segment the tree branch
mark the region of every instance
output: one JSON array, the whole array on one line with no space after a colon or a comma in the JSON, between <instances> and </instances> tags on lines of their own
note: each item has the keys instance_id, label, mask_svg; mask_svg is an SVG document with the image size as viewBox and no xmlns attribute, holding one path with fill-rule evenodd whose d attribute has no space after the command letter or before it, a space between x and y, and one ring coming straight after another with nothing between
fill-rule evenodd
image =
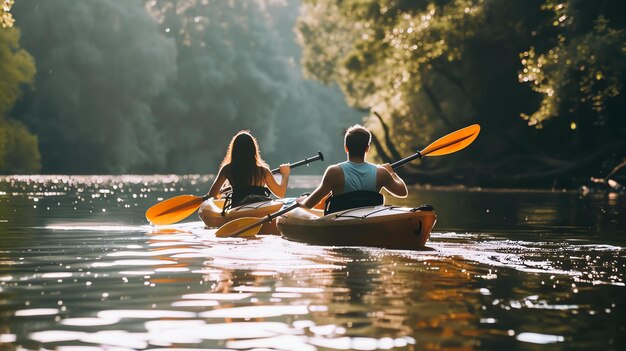
<instances>
[{"instance_id":1,"label":"tree branch","mask_svg":"<svg viewBox=\"0 0 626 351\"><path fill-rule=\"evenodd\" d=\"M396 160L399 160L403 158L397 150L391 138L387 124L383 121L382 117L375 111L372 111L375 116L377 117L381 124L383 128L385 143L385 145L391 154L391 157Z\"/></svg>"},{"instance_id":2,"label":"tree branch","mask_svg":"<svg viewBox=\"0 0 626 351\"><path fill-rule=\"evenodd\" d=\"M424 92L428 98L431 104L437 113L439 117L444 123L447 129L451 130L455 129L452 123L449 119L445 114L439 102L434 93L426 83L422 83L422 88Z\"/></svg>"},{"instance_id":3,"label":"tree branch","mask_svg":"<svg viewBox=\"0 0 626 351\"><path fill-rule=\"evenodd\" d=\"M434 63L431 68L438 74L444 77L458 89L466 98L474 110L481 115L486 115L481 112L480 104L474 99L466 88L462 81L453 74L439 65Z\"/></svg>"},{"instance_id":4,"label":"tree branch","mask_svg":"<svg viewBox=\"0 0 626 351\"><path fill-rule=\"evenodd\" d=\"M376 135L372 133L372 143L375 147L377 151L377 154L380 156L384 163L391 163L393 162L386 152L383 148L380 142L376 136Z\"/></svg>"}]
</instances>

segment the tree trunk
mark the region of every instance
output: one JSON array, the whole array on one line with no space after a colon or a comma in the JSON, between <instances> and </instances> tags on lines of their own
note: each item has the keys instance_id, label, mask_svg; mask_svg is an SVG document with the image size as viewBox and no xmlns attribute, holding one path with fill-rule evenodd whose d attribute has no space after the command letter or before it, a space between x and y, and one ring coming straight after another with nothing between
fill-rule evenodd
<instances>
[{"instance_id":1,"label":"tree trunk","mask_svg":"<svg viewBox=\"0 0 626 351\"><path fill-rule=\"evenodd\" d=\"M453 74L447 70L442 67L443 66L433 64L433 70L438 74L439 74L445 78L451 83L464 95L471 106L478 115L486 116L487 114L483 113L479 103L474 99L466 88L462 81Z\"/></svg>"},{"instance_id":2,"label":"tree trunk","mask_svg":"<svg viewBox=\"0 0 626 351\"><path fill-rule=\"evenodd\" d=\"M423 90L440 119L441 119L448 130L453 130L455 129L452 122L450 120L445 114L439 102L434 93L426 83L422 83L422 90Z\"/></svg>"},{"instance_id":3,"label":"tree trunk","mask_svg":"<svg viewBox=\"0 0 626 351\"><path fill-rule=\"evenodd\" d=\"M395 146L392 140L390 135L388 126L387 125L379 114L375 111L373 111L373 114L377 117L381 124L383 128L385 144L386 148L388 149L391 154L391 158L398 160L402 158L402 157Z\"/></svg>"},{"instance_id":4,"label":"tree trunk","mask_svg":"<svg viewBox=\"0 0 626 351\"><path fill-rule=\"evenodd\" d=\"M384 149L381 144L377 137L372 132L372 143L375 147L377 151L377 153L384 163L391 163L393 162Z\"/></svg>"}]
</instances>

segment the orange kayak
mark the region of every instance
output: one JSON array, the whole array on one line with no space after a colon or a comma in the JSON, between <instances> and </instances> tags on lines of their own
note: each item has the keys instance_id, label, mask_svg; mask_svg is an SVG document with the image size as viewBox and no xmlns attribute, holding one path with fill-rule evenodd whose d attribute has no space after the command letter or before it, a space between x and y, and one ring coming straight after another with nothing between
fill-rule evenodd
<instances>
[{"instance_id":1,"label":"orange kayak","mask_svg":"<svg viewBox=\"0 0 626 351\"><path fill-rule=\"evenodd\" d=\"M391 206L376 206L359 208L342 211L324 216L322 211L297 208L277 218L277 228L286 239L317 245L330 246L363 246L396 249L419 249L424 247L436 222L436 215L432 206L425 205L418 208Z\"/></svg>"}]
</instances>

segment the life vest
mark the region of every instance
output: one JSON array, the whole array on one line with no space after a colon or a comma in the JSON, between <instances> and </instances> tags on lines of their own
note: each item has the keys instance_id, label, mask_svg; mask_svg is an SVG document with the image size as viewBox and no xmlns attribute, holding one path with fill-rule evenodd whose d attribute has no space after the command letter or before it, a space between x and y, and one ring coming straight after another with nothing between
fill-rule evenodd
<instances>
[{"instance_id":1,"label":"life vest","mask_svg":"<svg viewBox=\"0 0 626 351\"><path fill-rule=\"evenodd\" d=\"M340 211L360 207L384 205L384 198L382 194L378 192L372 191L361 190L359 191L353 191L335 196L331 196L326 200L324 212L325 215Z\"/></svg>"},{"instance_id":2,"label":"life vest","mask_svg":"<svg viewBox=\"0 0 626 351\"><path fill-rule=\"evenodd\" d=\"M251 203L271 200L271 194L270 190L266 187L260 186L246 186L242 187L238 187L232 191L229 195L226 195L226 199L225 203L223 207L222 216L225 216L225 211L233 207Z\"/></svg>"}]
</instances>

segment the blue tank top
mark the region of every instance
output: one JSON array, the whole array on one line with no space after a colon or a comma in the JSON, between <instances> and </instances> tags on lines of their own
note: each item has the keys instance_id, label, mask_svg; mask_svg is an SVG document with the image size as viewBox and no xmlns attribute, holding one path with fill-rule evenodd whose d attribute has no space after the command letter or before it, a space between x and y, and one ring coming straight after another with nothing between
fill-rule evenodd
<instances>
[{"instance_id":1,"label":"blue tank top","mask_svg":"<svg viewBox=\"0 0 626 351\"><path fill-rule=\"evenodd\" d=\"M362 190L373 191L377 191L376 186L376 180L377 166L368 162L360 163L355 163L350 161L346 161L339 164L344 174L344 193Z\"/></svg>"}]
</instances>

